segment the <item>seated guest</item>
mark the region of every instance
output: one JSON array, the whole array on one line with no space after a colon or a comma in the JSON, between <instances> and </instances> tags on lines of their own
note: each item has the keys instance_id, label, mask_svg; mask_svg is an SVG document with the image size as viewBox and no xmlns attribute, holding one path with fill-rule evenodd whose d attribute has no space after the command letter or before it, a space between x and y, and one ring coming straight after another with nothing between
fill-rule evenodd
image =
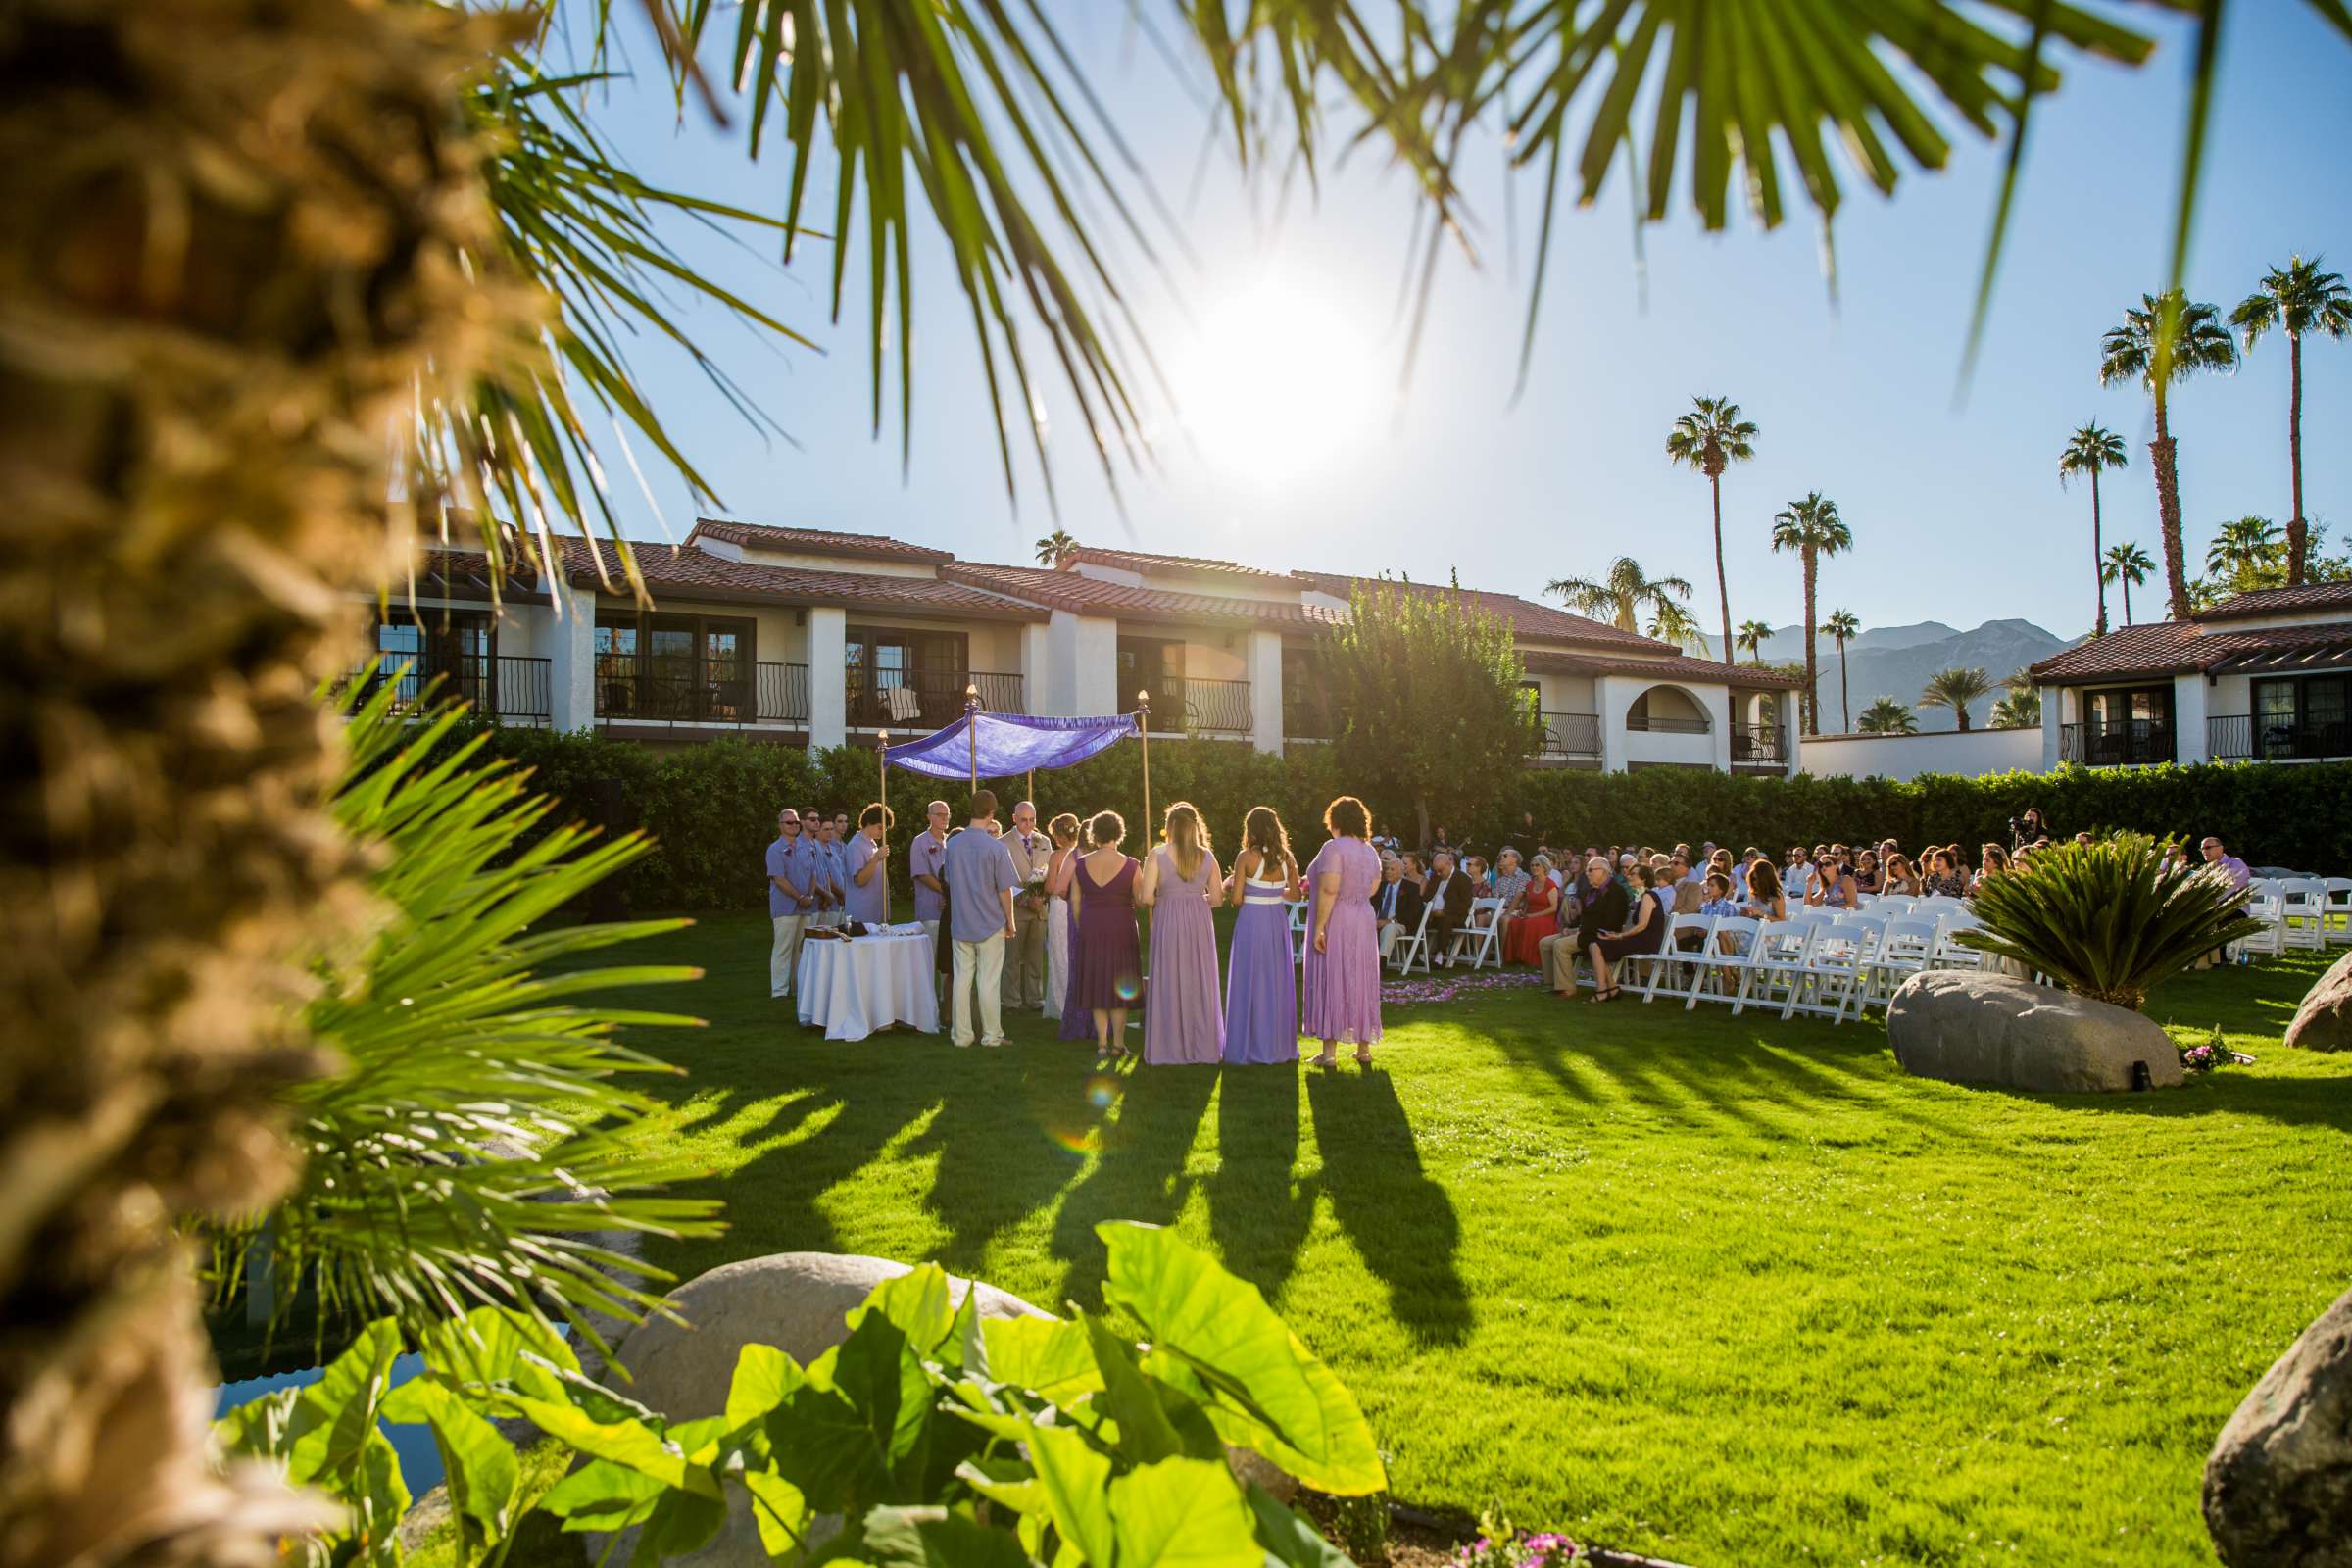
<instances>
[{"instance_id":1,"label":"seated guest","mask_svg":"<svg viewBox=\"0 0 2352 1568\"><path fill-rule=\"evenodd\" d=\"M1813 877L1804 900L1808 906L1849 910L1859 908L1859 893L1849 867L1840 863L1833 853L1825 852L1816 859Z\"/></svg>"},{"instance_id":2,"label":"seated guest","mask_svg":"<svg viewBox=\"0 0 2352 1568\"><path fill-rule=\"evenodd\" d=\"M1705 898L1696 913L1712 918L1740 915L1740 906L1733 899L1731 881L1727 873L1715 870L1706 876L1703 886Z\"/></svg>"},{"instance_id":3,"label":"seated guest","mask_svg":"<svg viewBox=\"0 0 2352 1568\"><path fill-rule=\"evenodd\" d=\"M1788 896L1802 901L1809 891L1812 879L1812 866L1807 853L1802 846L1791 845L1786 853L1785 861L1780 873L1780 882Z\"/></svg>"},{"instance_id":4,"label":"seated guest","mask_svg":"<svg viewBox=\"0 0 2352 1568\"><path fill-rule=\"evenodd\" d=\"M1400 848L1399 840L1384 819L1377 824L1370 842L1374 848L1388 854L1396 854Z\"/></svg>"},{"instance_id":5,"label":"seated guest","mask_svg":"<svg viewBox=\"0 0 2352 1568\"><path fill-rule=\"evenodd\" d=\"M1520 854L1516 848L1505 846L1498 854L1495 870L1491 882L1489 896L1502 900L1502 911L1505 917L1514 913L1533 878L1521 867Z\"/></svg>"},{"instance_id":6,"label":"seated guest","mask_svg":"<svg viewBox=\"0 0 2352 1568\"><path fill-rule=\"evenodd\" d=\"M1875 896L1882 891L1882 876L1879 857L1875 849L1865 848L1859 852L1855 858L1853 878L1859 892Z\"/></svg>"},{"instance_id":7,"label":"seated guest","mask_svg":"<svg viewBox=\"0 0 2352 1568\"><path fill-rule=\"evenodd\" d=\"M1976 881L1981 882L1984 877L2005 872L2011 868L2011 856L1997 844L1988 842L1981 845L1981 857Z\"/></svg>"},{"instance_id":8,"label":"seated guest","mask_svg":"<svg viewBox=\"0 0 2352 1568\"><path fill-rule=\"evenodd\" d=\"M1380 954L1384 962L1388 960L1396 942L1409 938L1419 929L1424 902L1419 880L1407 874L1406 858L1389 855L1383 857L1383 881L1373 892Z\"/></svg>"},{"instance_id":9,"label":"seated guest","mask_svg":"<svg viewBox=\"0 0 2352 1568\"><path fill-rule=\"evenodd\" d=\"M1564 899L1560 914L1560 930L1555 936L1539 941L1539 966L1561 999L1573 999L1577 992L1577 957L1605 932L1623 923L1630 906L1629 899L1608 858L1596 852L1587 859L1576 897Z\"/></svg>"},{"instance_id":10,"label":"seated guest","mask_svg":"<svg viewBox=\"0 0 2352 1568\"><path fill-rule=\"evenodd\" d=\"M1558 930L1559 892L1550 875L1552 868L1548 857L1539 854L1532 863L1534 872L1515 906L1506 906L1502 942L1503 962L1539 965L1542 958L1541 943Z\"/></svg>"},{"instance_id":11,"label":"seated guest","mask_svg":"<svg viewBox=\"0 0 2352 1568\"><path fill-rule=\"evenodd\" d=\"M1431 856L1431 871L1424 892L1429 910L1427 930L1432 952L1441 956L1435 960L1440 966L1450 967L1452 939L1468 919L1473 895L1472 878L1457 869L1450 850L1439 850Z\"/></svg>"},{"instance_id":12,"label":"seated guest","mask_svg":"<svg viewBox=\"0 0 2352 1568\"><path fill-rule=\"evenodd\" d=\"M1670 917L1658 895L1655 875L1647 865L1635 865L1630 873L1637 895L1630 922L1620 929L1602 932L1586 950L1597 988L1590 1003L1613 1001L1621 989L1615 982L1614 965L1627 957L1657 953L1663 946Z\"/></svg>"},{"instance_id":13,"label":"seated guest","mask_svg":"<svg viewBox=\"0 0 2352 1568\"><path fill-rule=\"evenodd\" d=\"M1921 881L1908 859L1898 852L1889 852L1886 858L1881 883L1881 894L1887 896L1918 897L1921 890Z\"/></svg>"},{"instance_id":14,"label":"seated guest","mask_svg":"<svg viewBox=\"0 0 2352 1568\"><path fill-rule=\"evenodd\" d=\"M1966 898L1968 890L1966 878L1960 871L1953 852L1947 848L1938 848L1931 855L1928 873L1921 879L1924 896L1934 897Z\"/></svg>"},{"instance_id":15,"label":"seated guest","mask_svg":"<svg viewBox=\"0 0 2352 1568\"><path fill-rule=\"evenodd\" d=\"M1433 860L1441 853L1452 858L1456 852L1446 828L1441 824L1434 827L1429 844L1424 848Z\"/></svg>"}]
</instances>

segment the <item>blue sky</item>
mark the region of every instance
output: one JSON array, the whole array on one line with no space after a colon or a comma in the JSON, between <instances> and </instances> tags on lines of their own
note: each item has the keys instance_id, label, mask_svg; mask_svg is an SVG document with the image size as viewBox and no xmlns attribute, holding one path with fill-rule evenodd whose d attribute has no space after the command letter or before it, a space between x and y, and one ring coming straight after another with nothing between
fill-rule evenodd
<instances>
[{"instance_id":1,"label":"blue sky","mask_svg":"<svg viewBox=\"0 0 2352 1568\"><path fill-rule=\"evenodd\" d=\"M1154 347L1173 368L1183 427L1155 416L1156 464L1122 477L1123 517L1064 402L1048 396L1060 523L1085 542L1236 558L1267 566L1382 570L1534 595L1553 576L1598 573L1617 553L1692 580L1702 622L1715 622L1705 481L1665 462L1661 441L1693 393L1729 393L1762 428L1757 459L1726 476L1725 518L1734 617L1791 623L1802 608L1796 564L1768 551L1771 513L1810 489L1838 500L1857 547L1824 567L1823 608L1850 608L1866 626L2021 616L2072 635L2090 621L2088 495L2056 484L2055 456L2074 427L2094 418L2126 437L2132 466L2105 482L2107 536L2158 550L2145 395L2097 385L2097 339L2167 267L2188 48L2180 28L2139 72L2079 62L2040 111L1980 369L1957 407L1956 374L1997 181L1997 151L1960 127L1947 172L1907 175L1889 201L1853 177L1837 228L1838 298L1831 298L1811 219L1708 236L1682 211L1645 232L1646 304L1621 185L1560 222L1528 392L1512 404L1537 191L1521 186L1517 257L1507 247L1499 148L1488 145L1466 183L1485 242L1484 266L1443 268L1418 367L1400 394L1398 286L1412 216L1408 184L1362 158L1282 211L1220 151L1190 201L1202 112L1109 0L1063 6L1068 40L1172 207L1193 257L1159 277L1130 253L1124 270ZM635 365L734 517L888 533L985 560L1023 561L1055 519L1033 470L1007 503L962 301L937 248L917 253L913 462L903 469L895 421L873 437L861 293L853 287L839 330L826 321L830 255L814 244L791 267L683 228L678 249L825 346L825 355L757 340L712 310L692 317L693 331L798 447L748 425L685 359L647 345ZM2295 250L2352 269L2352 48L2291 0L2233 7L2188 282L2192 297L2228 308ZM2220 521L2248 513L2287 516L2285 345L2274 336L2233 375L2190 382L2173 400L2191 564ZM780 211L789 164L775 145L755 165L734 133L675 111L664 87L619 84L593 107L619 149L647 177ZM2352 345L2319 342L2305 353L2306 512L2352 525ZM662 518L629 486L620 501L632 535L681 534L695 513L684 486L647 464Z\"/></svg>"}]
</instances>

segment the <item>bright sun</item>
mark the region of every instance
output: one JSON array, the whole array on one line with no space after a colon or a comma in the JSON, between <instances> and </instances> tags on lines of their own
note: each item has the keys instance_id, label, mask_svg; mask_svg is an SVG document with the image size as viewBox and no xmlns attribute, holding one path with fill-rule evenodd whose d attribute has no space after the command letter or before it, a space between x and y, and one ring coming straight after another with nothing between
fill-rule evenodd
<instances>
[{"instance_id":1,"label":"bright sun","mask_svg":"<svg viewBox=\"0 0 2352 1568\"><path fill-rule=\"evenodd\" d=\"M1272 275L1210 303L1171 370L1178 414L1208 466L1219 475L1264 489L1286 489L1313 479L1348 449L1365 445L1384 405L1385 381L1369 335L1336 309L1326 293Z\"/></svg>"}]
</instances>

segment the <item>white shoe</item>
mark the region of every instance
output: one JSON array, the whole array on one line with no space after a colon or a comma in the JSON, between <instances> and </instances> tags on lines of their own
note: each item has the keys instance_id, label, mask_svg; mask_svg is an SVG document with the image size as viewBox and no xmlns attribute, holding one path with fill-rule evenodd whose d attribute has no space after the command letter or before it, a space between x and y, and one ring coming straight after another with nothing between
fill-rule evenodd
<instances>
[{"instance_id":1,"label":"white shoe","mask_svg":"<svg viewBox=\"0 0 2352 1568\"><path fill-rule=\"evenodd\" d=\"M955 1040L951 1043L957 1049L968 1049L972 1046L973 1042L967 1038L962 1040Z\"/></svg>"},{"instance_id":2,"label":"white shoe","mask_svg":"<svg viewBox=\"0 0 2352 1568\"><path fill-rule=\"evenodd\" d=\"M993 1038L984 1038L979 1043L983 1048L994 1049L1004 1047L1009 1043L1007 1039L1002 1036Z\"/></svg>"}]
</instances>

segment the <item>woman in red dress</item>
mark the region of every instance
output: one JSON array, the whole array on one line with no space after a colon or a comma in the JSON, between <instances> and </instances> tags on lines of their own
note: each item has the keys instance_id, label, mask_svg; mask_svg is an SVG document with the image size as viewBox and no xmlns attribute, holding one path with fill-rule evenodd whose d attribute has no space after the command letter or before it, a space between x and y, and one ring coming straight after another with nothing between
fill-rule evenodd
<instances>
[{"instance_id":1,"label":"woman in red dress","mask_svg":"<svg viewBox=\"0 0 2352 1568\"><path fill-rule=\"evenodd\" d=\"M1541 966L1539 944L1558 930L1559 891L1551 876L1552 869L1548 857L1538 855L1531 863L1531 878L1514 912L1510 911L1503 930L1503 962Z\"/></svg>"}]
</instances>

